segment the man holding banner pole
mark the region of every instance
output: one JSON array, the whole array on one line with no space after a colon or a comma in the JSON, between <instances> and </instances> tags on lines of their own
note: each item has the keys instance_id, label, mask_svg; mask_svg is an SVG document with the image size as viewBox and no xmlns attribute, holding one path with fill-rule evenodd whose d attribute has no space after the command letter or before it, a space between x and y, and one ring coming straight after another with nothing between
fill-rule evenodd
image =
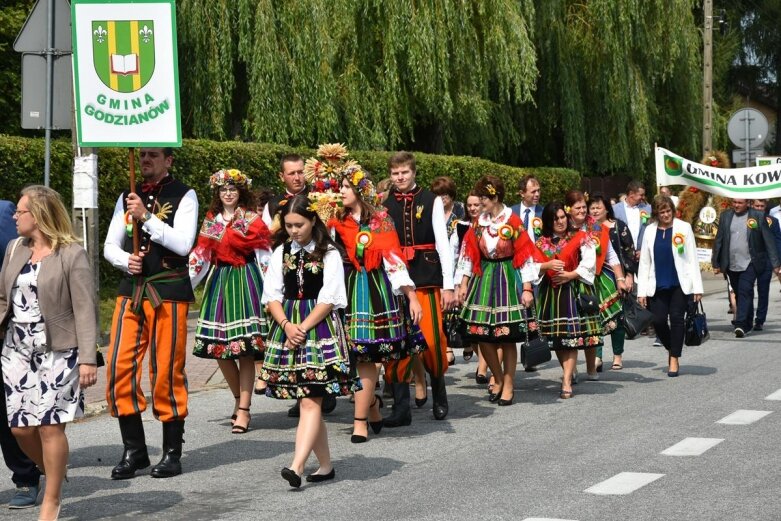
<instances>
[{"instance_id":1,"label":"man holding banner pole","mask_svg":"<svg viewBox=\"0 0 781 521\"><path fill-rule=\"evenodd\" d=\"M125 190L117 201L104 246L104 257L126 275L121 282L112 322L111 338L107 352L107 401L110 414L118 418L124 449L122 460L112 469L111 479L126 479L134 477L135 472L150 465L141 416L146 408L146 400L140 384L143 360L148 350L154 416L163 423L163 458L151 470L152 477L171 477L181 473L181 458L185 418L188 413L188 398L185 368L188 311L193 295L188 273L188 256L197 232L198 202L194 191L170 175L168 171L172 164L172 148L140 148L140 154L143 183L137 193ZM137 228L140 239L139 253L135 255L133 245L133 228Z\"/></svg>"}]
</instances>

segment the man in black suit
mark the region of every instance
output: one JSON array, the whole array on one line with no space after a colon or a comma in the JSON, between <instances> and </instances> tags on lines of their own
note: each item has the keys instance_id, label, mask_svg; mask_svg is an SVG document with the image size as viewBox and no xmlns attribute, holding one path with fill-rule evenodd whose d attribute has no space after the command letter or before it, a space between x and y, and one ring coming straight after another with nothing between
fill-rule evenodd
<instances>
[{"instance_id":1,"label":"man in black suit","mask_svg":"<svg viewBox=\"0 0 781 521\"><path fill-rule=\"evenodd\" d=\"M541 195L541 187L537 178L532 175L526 175L519 181L519 190L518 194L521 198L521 202L511 207L512 212L519 216L532 241L536 241L539 237L542 229L539 226L535 231L534 222L534 217L541 218L543 208L539 203Z\"/></svg>"},{"instance_id":2,"label":"man in black suit","mask_svg":"<svg viewBox=\"0 0 781 521\"><path fill-rule=\"evenodd\" d=\"M17 444L8 424L5 397L5 393L0 389L0 446L6 465L12 473L12 480L18 489L9 504L9 508L16 509L27 508L35 506L39 490L39 482L41 474L37 467L24 453ZM15 206L11 201L0 200L0 268L3 261L6 248L17 236L14 218Z\"/></svg>"},{"instance_id":3,"label":"man in black suit","mask_svg":"<svg viewBox=\"0 0 781 521\"><path fill-rule=\"evenodd\" d=\"M772 232L763 213L749 208L747 199L732 199L732 210L725 211L721 216L712 256L712 266L715 274L725 271L736 294L737 304L734 325L734 333L737 338L742 338L752 330L754 317L753 299L754 287L758 276L768 263L776 273L781 272L781 264Z\"/></svg>"}]
</instances>

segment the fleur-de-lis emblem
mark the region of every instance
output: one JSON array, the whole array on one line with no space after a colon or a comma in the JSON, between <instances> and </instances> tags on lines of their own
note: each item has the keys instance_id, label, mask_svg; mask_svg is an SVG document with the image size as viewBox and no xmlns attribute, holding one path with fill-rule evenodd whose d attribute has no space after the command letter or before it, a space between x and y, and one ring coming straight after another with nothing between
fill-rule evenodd
<instances>
[{"instance_id":1,"label":"fleur-de-lis emblem","mask_svg":"<svg viewBox=\"0 0 781 521\"><path fill-rule=\"evenodd\" d=\"M99 25L95 31L92 32L95 36L98 43L102 43L104 42L107 35L107 31Z\"/></svg>"},{"instance_id":2,"label":"fleur-de-lis emblem","mask_svg":"<svg viewBox=\"0 0 781 521\"><path fill-rule=\"evenodd\" d=\"M152 30L147 27L149 26L144 25L144 26L140 31L139 29L139 34L140 34L144 43L149 43L150 40L153 34Z\"/></svg>"}]
</instances>

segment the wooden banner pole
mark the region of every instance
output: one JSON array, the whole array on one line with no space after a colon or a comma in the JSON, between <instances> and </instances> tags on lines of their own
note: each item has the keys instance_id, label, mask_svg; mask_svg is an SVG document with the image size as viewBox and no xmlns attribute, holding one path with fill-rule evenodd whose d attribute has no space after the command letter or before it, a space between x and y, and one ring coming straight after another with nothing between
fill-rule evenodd
<instances>
[{"instance_id":1,"label":"wooden banner pole","mask_svg":"<svg viewBox=\"0 0 781 521\"><path fill-rule=\"evenodd\" d=\"M135 150L132 146L129 150L129 173L130 193L136 193L135 155ZM133 231L133 251L135 256L139 255L140 247L140 240L138 228L134 220L132 229Z\"/></svg>"}]
</instances>

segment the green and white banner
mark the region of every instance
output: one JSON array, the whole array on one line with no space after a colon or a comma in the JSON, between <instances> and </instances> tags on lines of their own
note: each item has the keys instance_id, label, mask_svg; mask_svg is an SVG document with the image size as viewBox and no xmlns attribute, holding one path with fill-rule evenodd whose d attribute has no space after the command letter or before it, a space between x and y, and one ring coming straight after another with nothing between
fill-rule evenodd
<instances>
[{"instance_id":1,"label":"green and white banner","mask_svg":"<svg viewBox=\"0 0 781 521\"><path fill-rule=\"evenodd\" d=\"M747 199L758 198L764 199L781 196L781 164L775 164L744 168L727 169L715 167L694 162L658 146L655 153L656 173L656 181L658 186L675 185L692 186L704 191L718 195L734 198L743 198Z\"/></svg>"},{"instance_id":2,"label":"green and white banner","mask_svg":"<svg viewBox=\"0 0 781 521\"><path fill-rule=\"evenodd\" d=\"M175 7L175 0L72 0L74 75L76 102L76 117L79 145L83 147L126 146L181 146L181 124L179 100Z\"/></svg>"}]
</instances>

